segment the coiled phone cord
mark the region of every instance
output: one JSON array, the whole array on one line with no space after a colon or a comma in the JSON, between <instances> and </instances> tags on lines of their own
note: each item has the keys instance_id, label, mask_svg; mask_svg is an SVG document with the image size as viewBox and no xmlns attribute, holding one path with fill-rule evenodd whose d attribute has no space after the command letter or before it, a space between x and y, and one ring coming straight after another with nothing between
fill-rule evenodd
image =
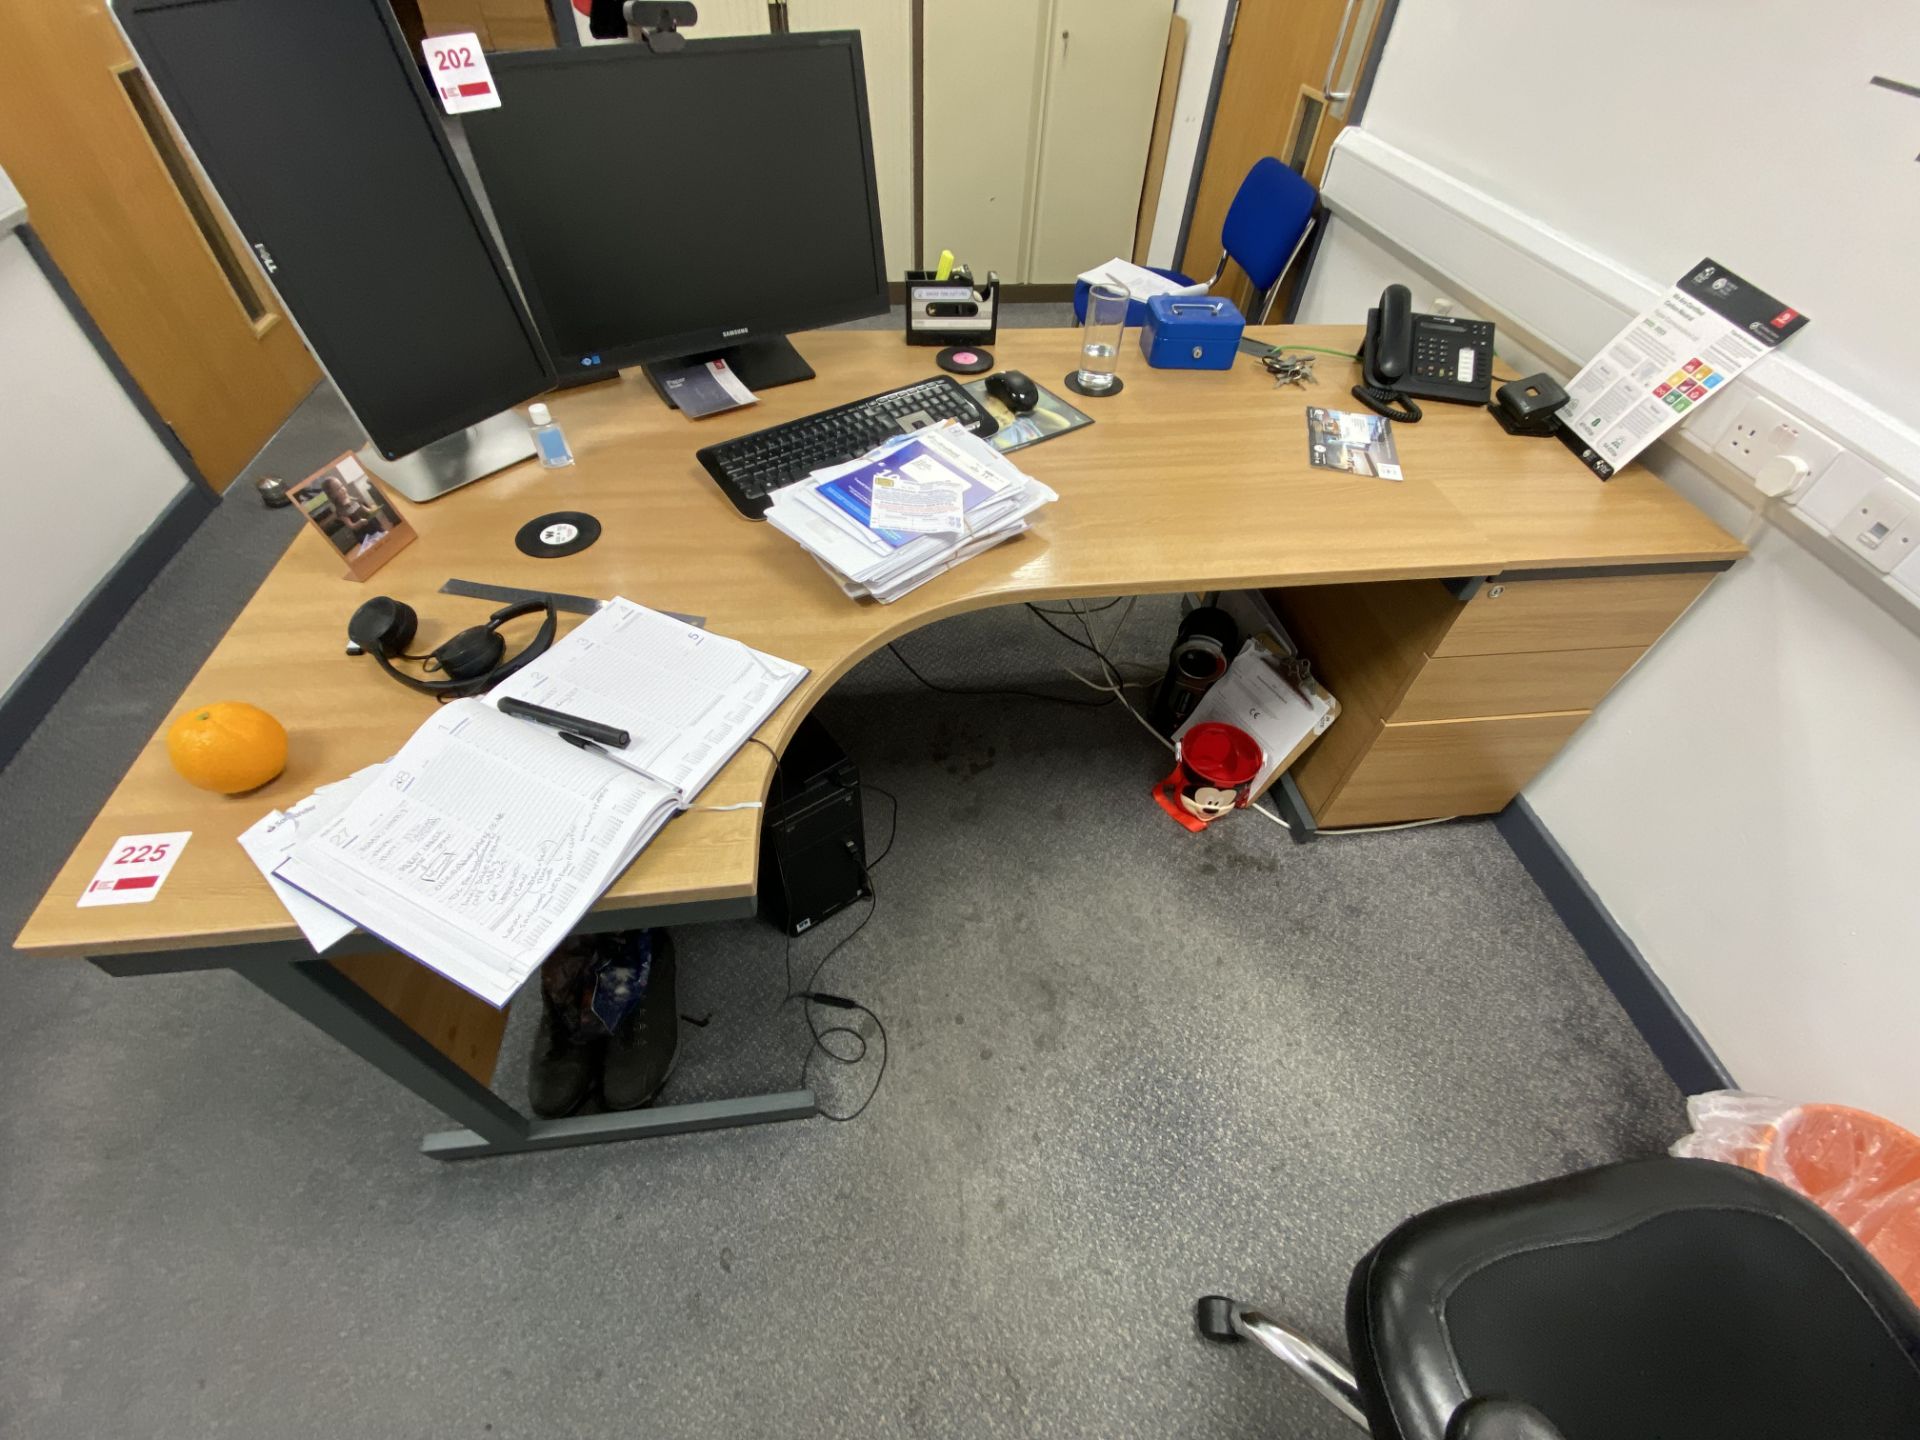
<instances>
[{"instance_id":1,"label":"coiled phone cord","mask_svg":"<svg viewBox=\"0 0 1920 1440\"><path fill-rule=\"evenodd\" d=\"M1410 424L1417 422L1422 418L1421 408L1413 399L1401 393L1385 389L1357 384L1351 390L1353 396L1374 411L1388 419Z\"/></svg>"}]
</instances>

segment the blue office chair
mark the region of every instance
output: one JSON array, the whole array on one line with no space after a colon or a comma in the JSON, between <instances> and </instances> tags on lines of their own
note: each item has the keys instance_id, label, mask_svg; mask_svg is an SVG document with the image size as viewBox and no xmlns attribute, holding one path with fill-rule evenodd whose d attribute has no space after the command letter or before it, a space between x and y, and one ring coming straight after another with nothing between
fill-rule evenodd
<instances>
[{"instance_id":1,"label":"blue office chair","mask_svg":"<svg viewBox=\"0 0 1920 1440\"><path fill-rule=\"evenodd\" d=\"M1285 276L1301 251L1313 227L1318 196L1315 187L1276 158L1268 156L1256 161L1239 188L1222 225L1222 256L1206 287L1212 289L1222 277L1230 259L1241 267L1262 297L1257 314L1249 323L1265 323ZM1073 300L1076 323L1084 322L1088 285L1077 281ZM1139 326L1145 322L1146 302L1135 299L1129 306L1126 325ZM1147 267L1183 286L1195 283L1181 272L1161 267Z\"/></svg>"}]
</instances>

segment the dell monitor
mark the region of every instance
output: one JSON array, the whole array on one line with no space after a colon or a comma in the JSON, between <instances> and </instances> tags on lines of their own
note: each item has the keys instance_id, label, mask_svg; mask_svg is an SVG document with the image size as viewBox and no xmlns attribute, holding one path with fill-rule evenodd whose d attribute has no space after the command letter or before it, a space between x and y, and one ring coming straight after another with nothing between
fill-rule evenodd
<instances>
[{"instance_id":1,"label":"dell monitor","mask_svg":"<svg viewBox=\"0 0 1920 1440\"><path fill-rule=\"evenodd\" d=\"M751 389L813 377L785 333L885 312L889 302L860 39L853 31L695 41L664 55L637 44L494 55L490 60L502 105L464 117L467 142L519 283L563 383L610 377L620 366L725 359Z\"/></svg>"},{"instance_id":2,"label":"dell monitor","mask_svg":"<svg viewBox=\"0 0 1920 1440\"><path fill-rule=\"evenodd\" d=\"M505 408L552 387L552 370L439 123L435 105L384 0L113 0L116 17L224 204L310 346L371 438L365 462L403 494L420 501L533 453L524 422Z\"/></svg>"}]
</instances>

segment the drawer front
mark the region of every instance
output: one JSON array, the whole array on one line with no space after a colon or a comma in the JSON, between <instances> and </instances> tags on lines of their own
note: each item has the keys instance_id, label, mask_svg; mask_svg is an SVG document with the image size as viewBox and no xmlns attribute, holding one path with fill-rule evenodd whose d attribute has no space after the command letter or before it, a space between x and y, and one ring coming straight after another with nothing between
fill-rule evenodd
<instances>
[{"instance_id":1,"label":"drawer front","mask_svg":"<svg viewBox=\"0 0 1920 1440\"><path fill-rule=\"evenodd\" d=\"M1430 653L1436 657L1632 647L1642 649L1653 643L1718 573L1710 570L1666 574L1487 582L1467 605Z\"/></svg>"},{"instance_id":2,"label":"drawer front","mask_svg":"<svg viewBox=\"0 0 1920 1440\"><path fill-rule=\"evenodd\" d=\"M1390 719L1395 722L1454 720L1490 716L1510 716L1591 709L1644 652L1637 646L1521 654L1463 655L1430 660L1419 672Z\"/></svg>"},{"instance_id":3,"label":"drawer front","mask_svg":"<svg viewBox=\"0 0 1920 1440\"><path fill-rule=\"evenodd\" d=\"M1316 820L1323 827L1371 824L1445 816L1490 813L1502 809L1563 745L1587 716L1583 711L1465 720L1388 724Z\"/></svg>"}]
</instances>

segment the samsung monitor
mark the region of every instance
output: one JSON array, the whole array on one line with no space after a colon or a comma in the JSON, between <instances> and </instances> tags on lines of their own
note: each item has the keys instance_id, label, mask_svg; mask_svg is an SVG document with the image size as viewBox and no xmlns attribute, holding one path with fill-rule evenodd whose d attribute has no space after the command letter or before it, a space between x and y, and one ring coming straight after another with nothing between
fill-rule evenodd
<instances>
[{"instance_id":1,"label":"samsung monitor","mask_svg":"<svg viewBox=\"0 0 1920 1440\"><path fill-rule=\"evenodd\" d=\"M419 500L532 452L523 421L498 412L552 386L552 371L477 204L454 159L428 91L384 0L115 0L114 10L148 75L300 331L383 457L393 461L445 442L415 470L374 465L404 493Z\"/></svg>"},{"instance_id":2,"label":"samsung monitor","mask_svg":"<svg viewBox=\"0 0 1920 1440\"><path fill-rule=\"evenodd\" d=\"M607 377L625 365L727 358L746 384L756 389L812 375L785 339L785 333L885 312L889 301L860 39L853 31L692 41L671 54L625 44L491 56L501 107L465 116L466 140L518 280L562 381Z\"/></svg>"}]
</instances>

